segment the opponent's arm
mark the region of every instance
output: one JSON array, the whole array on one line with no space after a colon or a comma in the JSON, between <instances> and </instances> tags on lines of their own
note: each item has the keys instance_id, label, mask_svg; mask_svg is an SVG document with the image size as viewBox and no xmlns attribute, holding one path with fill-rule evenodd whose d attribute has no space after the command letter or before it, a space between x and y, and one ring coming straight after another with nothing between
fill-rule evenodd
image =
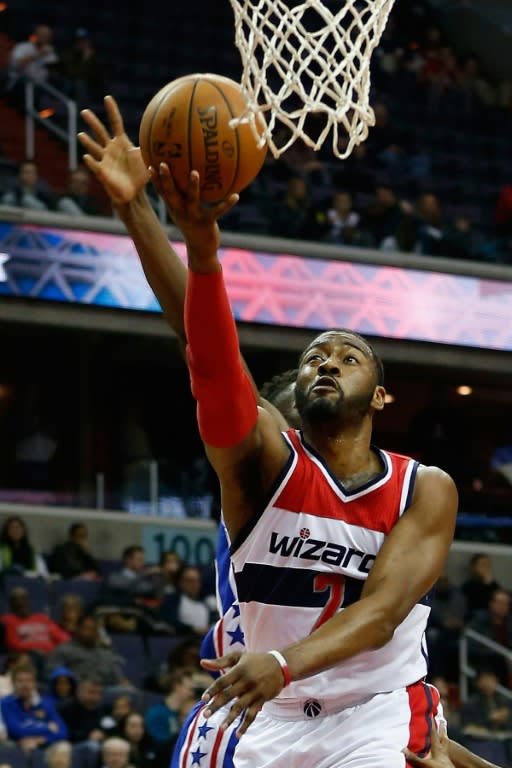
<instances>
[{"instance_id":1,"label":"opponent's arm","mask_svg":"<svg viewBox=\"0 0 512 768\"><path fill-rule=\"evenodd\" d=\"M476 755L460 744L450 739L448 743L448 754L455 768L499 768L499 766L489 762L481 757Z\"/></svg>"},{"instance_id":2,"label":"opponent's arm","mask_svg":"<svg viewBox=\"0 0 512 768\"><path fill-rule=\"evenodd\" d=\"M104 187L133 241L149 284L157 298L167 321L184 345L185 339L183 314L186 280L186 267L172 246L151 205L144 189L152 176L144 163L139 147L135 147L125 132L122 116L116 102L112 96L106 96L104 101L110 125L110 132L94 113L87 109L82 111L82 116L94 138L83 132L79 134L79 140L87 151L82 159Z\"/></svg>"},{"instance_id":3,"label":"opponent's arm","mask_svg":"<svg viewBox=\"0 0 512 768\"><path fill-rule=\"evenodd\" d=\"M168 237L153 209L144 189L151 177L157 190L167 204L173 193L172 181L168 167L164 164L150 172L145 165L139 147L135 147L125 131L122 115L114 98L109 95L104 100L110 126L110 132L91 109L83 110L81 114L94 138L83 132L79 133L79 140L87 151L83 158L84 162L96 176L106 191L133 241L149 284L158 300L167 321L185 347L184 307L187 273L187 268L169 241ZM259 404L271 412L278 419L277 412L272 405L259 399ZM288 427L282 419L279 423L281 430ZM251 381L256 393L257 389L251 376Z\"/></svg>"},{"instance_id":4,"label":"opponent's arm","mask_svg":"<svg viewBox=\"0 0 512 768\"><path fill-rule=\"evenodd\" d=\"M396 628L419 601L431 588L441 573L453 537L457 505L457 492L452 479L445 473L434 467L423 467L418 471L412 504L392 530L378 555L358 601L335 615L304 639L281 650L293 680L306 678L364 651L383 646L391 639ZM238 661L234 658L230 660L234 667L210 686L205 693L209 711L213 711L228 701L236 699L225 722L232 722L245 708L246 712L240 732L245 731L264 702L278 694L284 685L282 670L273 657L264 653L246 653ZM218 662L202 664L211 669L229 667L225 657Z\"/></svg>"}]
</instances>

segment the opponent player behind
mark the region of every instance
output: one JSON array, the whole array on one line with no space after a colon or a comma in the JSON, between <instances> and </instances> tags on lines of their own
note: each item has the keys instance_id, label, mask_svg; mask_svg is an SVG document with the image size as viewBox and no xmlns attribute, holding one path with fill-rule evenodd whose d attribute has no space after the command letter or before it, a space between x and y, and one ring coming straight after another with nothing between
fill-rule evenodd
<instances>
[{"instance_id":1,"label":"opponent player behind","mask_svg":"<svg viewBox=\"0 0 512 768\"><path fill-rule=\"evenodd\" d=\"M94 155L83 158L96 174L107 190L134 240L149 281L163 308L169 323L179 335L183 334L182 308L185 280L185 269L178 256L172 249L143 191L150 176L142 163L138 149L134 147L124 132L121 116L113 99L109 97L105 100L112 128L112 138L104 126L92 112L88 111L84 116L95 136L96 142L85 134L80 137L83 144ZM457 768L474 766L480 768L490 765L453 742L449 742L450 753Z\"/></svg>"}]
</instances>

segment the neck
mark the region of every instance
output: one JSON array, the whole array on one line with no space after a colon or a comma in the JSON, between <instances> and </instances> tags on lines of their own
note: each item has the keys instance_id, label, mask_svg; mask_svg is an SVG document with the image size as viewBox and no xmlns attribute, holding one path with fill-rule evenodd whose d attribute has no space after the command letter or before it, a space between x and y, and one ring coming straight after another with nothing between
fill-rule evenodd
<instances>
[{"instance_id":1,"label":"neck","mask_svg":"<svg viewBox=\"0 0 512 768\"><path fill-rule=\"evenodd\" d=\"M304 434L307 441L313 446L326 462L333 473L346 484L360 485L381 469L379 458L371 448L371 423L364 421L357 427L338 429L333 429L331 425L323 425L320 429L309 424L304 426Z\"/></svg>"}]
</instances>

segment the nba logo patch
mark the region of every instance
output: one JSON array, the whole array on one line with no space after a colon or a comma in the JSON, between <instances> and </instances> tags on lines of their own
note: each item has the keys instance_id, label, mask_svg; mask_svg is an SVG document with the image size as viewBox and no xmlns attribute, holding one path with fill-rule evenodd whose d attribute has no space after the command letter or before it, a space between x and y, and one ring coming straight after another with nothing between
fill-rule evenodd
<instances>
[{"instance_id":1,"label":"nba logo patch","mask_svg":"<svg viewBox=\"0 0 512 768\"><path fill-rule=\"evenodd\" d=\"M309 699L304 702L303 708L304 714L309 718L315 718L319 716L322 710L322 704L317 700Z\"/></svg>"}]
</instances>

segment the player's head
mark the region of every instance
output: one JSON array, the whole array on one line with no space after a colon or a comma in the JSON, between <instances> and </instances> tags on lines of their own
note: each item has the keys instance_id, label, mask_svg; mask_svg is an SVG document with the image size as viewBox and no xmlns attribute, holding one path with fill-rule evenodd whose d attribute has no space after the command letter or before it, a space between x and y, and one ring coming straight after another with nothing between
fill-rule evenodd
<instances>
[{"instance_id":1,"label":"player's head","mask_svg":"<svg viewBox=\"0 0 512 768\"><path fill-rule=\"evenodd\" d=\"M346 329L326 331L317 337L306 347L300 358L295 391L296 406L302 420L315 423L337 420L344 423L359 421L366 415L372 415L374 410L381 410L384 404L384 371L382 363L372 346L365 338L354 332Z\"/></svg>"},{"instance_id":2,"label":"player's head","mask_svg":"<svg viewBox=\"0 0 512 768\"><path fill-rule=\"evenodd\" d=\"M301 426L301 420L295 406L295 385L298 369L291 369L274 376L261 387L260 392L260 396L268 401L278 409L291 427L297 428Z\"/></svg>"}]
</instances>

